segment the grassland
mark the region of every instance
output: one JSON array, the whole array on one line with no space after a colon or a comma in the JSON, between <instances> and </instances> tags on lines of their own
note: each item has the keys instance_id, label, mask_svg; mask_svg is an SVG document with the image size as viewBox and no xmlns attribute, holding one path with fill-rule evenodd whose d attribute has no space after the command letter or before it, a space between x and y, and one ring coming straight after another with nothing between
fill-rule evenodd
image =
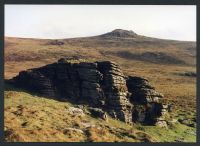
<instances>
[{"instance_id":1,"label":"grassland","mask_svg":"<svg viewBox=\"0 0 200 146\"><path fill-rule=\"evenodd\" d=\"M46 39L26 39L5 37L5 79L9 79L17 75L19 71L41 66L56 61L62 57L76 57L85 59L100 60L110 60L119 64L126 75L135 75L145 77L155 86L157 91L162 92L165 96L166 102L174 103L174 109L171 115L172 119L177 120L186 119L195 124L196 118L196 77L191 77L178 75L184 72L196 72L196 44L193 42L187 42L155 39L151 38L143 37L132 39L124 39L93 37L68 39L58 40L64 43L63 45L51 45L52 40ZM59 102L52 99L38 98L28 93L10 88L5 90L5 131L7 131L6 140L9 141L132 141L136 142L145 141L150 141L161 142L166 141L170 142L177 141L181 141L194 142L196 138L195 133L196 128L183 123L177 122L171 124L168 129L165 129L153 126L144 126L139 124L129 125L109 118L108 122L93 118L89 115L82 117L75 117L64 113L66 107L74 106L67 102ZM171 56L172 60L167 58L164 62L160 61L151 60L151 56L146 58L141 55L147 52L157 54L159 59L159 54L164 54L164 57ZM89 128L85 128L80 123L84 121L90 122L96 126ZM79 132L71 130L72 134L65 128L78 128L84 132ZM128 52L128 57L126 53L121 55L120 52ZM135 59L132 54L138 55ZM179 59L183 62L176 63ZM14 114L19 112L20 114Z\"/></svg>"},{"instance_id":2,"label":"grassland","mask_svg":"<svg viewBox=\"0 0 200 146\"><path fill-rule=\"evenodd\" d=\"M181 124L177 122L170 125L168 129L152 126L143 126L137 123L132 125L128 125L123 122L115 120L109 117L107 122L101 119L93 118L87 110L87 107L85 107L85 116L74 115L69 113L70 107L76 107L79 105L73 105L68 102L63 102L57 101L53 99L49 99L42 97L34 96L28 93L18 90L16 91L5 91L5 131L6 141L10 141L15 142L15 141L28 142L93 142L170 142L168 141L174 142L179 140L183 140L187 142L192 142L196 141L196 135L195 128L189 127Z\"/></svg>"}]
</instances>

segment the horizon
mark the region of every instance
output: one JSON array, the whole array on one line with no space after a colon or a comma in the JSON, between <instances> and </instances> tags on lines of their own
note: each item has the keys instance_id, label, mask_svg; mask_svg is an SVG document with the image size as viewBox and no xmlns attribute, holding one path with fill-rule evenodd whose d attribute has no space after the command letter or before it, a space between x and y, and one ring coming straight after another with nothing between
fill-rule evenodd
<instances>
[{"instance_id":1,"label":"horizon","mask_svg":"<svg viewBox=\"0 0 200 146\"><path fill-rule=\"evenodd\" d=\"M137 5L68 5L5 5L5 37L29 38L36 39L61 39L76 38L96 36L110 32L115 29L131 30L136 33L140 35L161 39L183 41L192 41L196 42L196 6L179 6L171 5L173 6Z\"/></svg>"},{"instance_id":2,"label":"horizon","mask_svg":"<svg viewBox=\"0 0 200 146\"><path fill-rule=\"evenodd\" d=\"M85 36L79 37L65 38L43 38L29 37L23 37L9 36L3 36L6 38L11 38L26 39L32 39L47 40L56 40L69 39L82 38L95 37L103 34L98 34L100 35L90 36ZM193 40L183 40L169 39L154 37L146 36L144 37L148 37L152 38L165 40L178 41L192 42L196 42L196 40L192 41ZM138 35L143 36L145 35L139 34L136 32L132 30L126 30L128 31L132 31ZM108 32L102 33L105 34L111 32L114 30L117 30L115 29L112 30ZM119 29L121 28L116 28ZM123 28L122 30L124 30Z\"/></svg>"}]
</instances>

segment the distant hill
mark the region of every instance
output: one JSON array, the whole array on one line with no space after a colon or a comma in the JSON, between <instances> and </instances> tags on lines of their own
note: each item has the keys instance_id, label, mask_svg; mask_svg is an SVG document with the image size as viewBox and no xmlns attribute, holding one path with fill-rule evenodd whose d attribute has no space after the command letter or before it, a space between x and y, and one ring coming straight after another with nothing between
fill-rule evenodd
<instances>
[{"instance_id":1,"label":"distant hill","mask_svg":"<svg viewBox=\"0 0 200 146\"><path fill-rule=\"evenodd\" d=\"M7 62L11 61L12 62L37 61L43 64L50 63L62 57L91 58L95 60L119 60L124 59L128 61L144 62L145 63L177 65L194 66L196 65L196 42L184 41L167 40L149 37L143 36L131 31L119 29L116 29L110 32L96 36L88 37L75 38L65 39L41 39L23 38L5 37L5 61ZM18 69L15 71L19 71Z\"/></svg>"}]
</instances>

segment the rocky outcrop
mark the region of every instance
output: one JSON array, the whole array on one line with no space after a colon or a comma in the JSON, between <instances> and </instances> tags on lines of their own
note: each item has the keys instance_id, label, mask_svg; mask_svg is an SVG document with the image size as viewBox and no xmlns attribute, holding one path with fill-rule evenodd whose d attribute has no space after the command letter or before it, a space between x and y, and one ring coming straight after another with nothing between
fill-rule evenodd
<instances>
[{"instance_id":1,"label":"rocky outcrop","mask_svg":"<svg viewBox=\"0 0 200 146\"><path fill-rule=\"evenodd\" d=\"M95 112L98 113L102 113L107 112L112 118L118 119L127 123L131 123L135 121L144 122L154 124L160 120L163 115L167 112L166 106L162 104L163 95L155 91L155 88L151 86L147 80L139 77L126 77L122 72L118 65L114 63L109 61L95 62L82 62L79 60L71 60L62 58L58 62L44 66L44 67L32 69L25 71L20 72L19 75L12 79L15 85L26 89L33 92L49 97L71 99L79 103L85 101L91 107L95 108L102 109L103 112ZM102 117L106 114L100 114Z\"/></svg>"},{"instance_id":2,"label":"rocky outcrop","mask_svg":"<svg viewBox=\"0 0 200 146\"><path fill-rule=\"evenodd\" d=\"M131 94L130 95L130 102L135 105L133 111L133 119L136 121L144 122L152 124L153 123L161 123L165 122L162 117L164 115L168 112L168 105L163 104L162 101L164 95L155 91L155 88L149 84L148 80L140 77L135 77L129 76L126 81L127 81L127 84L128 90Z\"/></svg>"},{"instance_id":3,"label":"rocky outcrop","mask_svg":"<svg viewBox=\"0 0 200 146\"><path fill-rule=\"evenodd\" d=\"M61 46L59 45L64 45L64 42L63 42L59 40L52 40L48 42L47 45L56 45Z\"/></svg>"},{"instance_id":4,"label":"rocky outcrop","mask_svg":"<svg viewBox=\"0 0 200 146\"><path fill-rule=\"evenodd\" d=\"M130 31L121 29L116 29L112 31L105 34L100 35L100 37L113 38L135 38L139 36L134 32L131 30Z\"/></svg>"}]
</instances>

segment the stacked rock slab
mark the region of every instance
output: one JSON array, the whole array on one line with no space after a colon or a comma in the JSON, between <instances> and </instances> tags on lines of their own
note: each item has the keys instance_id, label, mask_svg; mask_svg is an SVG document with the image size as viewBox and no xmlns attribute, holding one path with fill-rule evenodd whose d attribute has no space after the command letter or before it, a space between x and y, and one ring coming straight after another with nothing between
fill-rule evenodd
<instances>
[{"instance_id":1,"label":"stacked rock slab","mask_svg":"<svg viewBox=\"0 0 200 146\"><path fill-rule=\"evenodd\" d=\"M36 72L32 70L27 70L29 71L23 71L18 74L20 75L16 77L15 80L19 86L23 87L30 90L34 92L37 92L43 95L50 97L54 97L55 95L54 87L53 87L50 79L39 72Z\"/></svg>"},{"instance_id":2,"label":"stacked rock slab","mask_svg":"<svg viewBox=\"0 0 200 146\"><path fill-rule=\"evenodd\" d=\"M97 67L97 63L87 63L83 62L76 65L76 69L80 80L81 81L80 86L81 93L80 96L79 94L80 98L88 99L89 103L93 106L97 107L102 107L104 104L104 94L102 89L100 83L103 77L103 75L98 71Z\"/></svg>"},{"instance_id":3,"label":"stacked rock slab","mask_svg":"<svg viewBox=\"0 0 200 146\"><path fill-rule=\"evenodd\" d=\"M106 97L106 101L105 101L108 112L111 116L117 119L121 119L122 121L126 121L127 123L131 123L132 121L132 114L131 109L132 111L132 106L127 98L128 89L127 89L125 77L117 65L111 62L107 61L103 62L98 62L98 67L101 73L103 74L102 87L104 91L104 93Z\"/></svg>"},{"instance_id":4,"label":"stacked rock slab","mask_svg":"<svg viewBox=\"0 0 200 146\"><path fill-rule=\"evenodd\" d=\"M130 102L134 104L135 105L133 111L133 120L136 121L150 123L155 123L160 121L160 119L163 120L161 117L167 112L166 107L168 105L163 105L162 103L163 95L157 92L154 87L149 84L148 80L140 77L136 77L130 76L127 79L127 83L128 89L131 94L130 98Z\"/></svg>"},{"instance_id":5,"label":"stacked rock slab","mask_svg":"<svg viewBox=\"0 0 200 146\"><path fill-rule=\"evenodd\" d=\"M17 87L22 87L32 92L40 94L44 96L58 98L63 98L75 100L77 102L86 101L90 106L95 108L99 108L107 112L112 118L118 119L127 123L131 123L134 121L138 121L142 122L147 121L156 122L166 111L160 100L163 96L154 90L154 88L149 84L147 80L139 77L125 77L118 65L114 63L109 61L95 62L82 62L79 60L60 59L58 62L41 67L20 72L18 76L14 77L12 80Z\"/></svg>"}]
</instances>

